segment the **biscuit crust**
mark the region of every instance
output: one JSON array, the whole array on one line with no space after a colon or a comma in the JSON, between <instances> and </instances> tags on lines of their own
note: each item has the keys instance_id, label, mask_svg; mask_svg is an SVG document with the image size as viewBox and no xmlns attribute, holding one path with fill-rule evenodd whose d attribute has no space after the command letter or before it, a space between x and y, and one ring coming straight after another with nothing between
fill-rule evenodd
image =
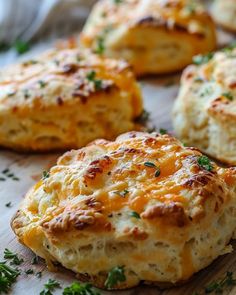
<instances>
[{"instance_id":1,"label":"biscuit crust","mask_svg":"<svg viewBox=\"0 0 236 295\"><path fill-rule=\"evenodd\" d=\"M136 75L157 74L168 73L180 70L190 63L194 55L210 51L214 49L216 44L215 29L214 24L209 16L202 6L190 0L127 0L118 2L111 0L102 0L97 3L92 11L82 32L80 39L82 45L91 48L95 51L106 56L118 58L121 57L127 60L133 67Z\"/></svg>"},{"instance_id":2,"label":"biscuit crust","mask_svg":"<svg viewBox=\"0 0 236 295\"><path fill-rule=\"evenodd\" d=\"M126 62L97 56L87 50L73 49L65 50L52 50L43 54L37 58L0 70L0 145L22 151L39 151L62 150L81 147L93 140L100 137L108 139L113 139L121 133L132 130L136 128L134 120L142 111L142 97L139 87L129 66Z\"/></svg>"},{"instance_id":3,"label":"biscuit crust","mask_svg":"<svg viewBox=\"0 0 236 295\"><path fill-rule=\"evenodd\" d=\"M209 61L200 65L193 65L188 67L184 72L182 76L180 91L174 106L173 117L174 128L178 137L184 142L189 145L196 146L204 152L220 161L234 165L236 164L236 130L235 126L236 116L236 72L235 68L236 64L236 49L232 48L227 48L222 51L202 58L204 59L208 57Z\"/></svg>"},{"instance_id":4,"label":"biscuit crust","mask_svg":"<svg viewBox=\"0 0 236 295\"><path fill-rule=\"evenodd\" d=\"M30 248L38 255L46 259L49 268L53 262L58 262L77 273L80 279L91 282L98 287L104 288L109 271L115 267L124 267L125 281L119 282L111 288L122 289L136 286L142 281L149 284L173 284L187 280L196 272L210 264L216 257L230 251L231 247L227 246L235 229L235 200L236 172L234 168L228 169L219 168L216 164L211 163L211 170L199 165L199 158L203 156L198 150L185 147L173 137L165 135L132 132L119 136L115 141L97 140L84 148L65 153L45 178L40 181L28 192L12 222L12 227L20 242Z\"/></svg>"}]
</instances>

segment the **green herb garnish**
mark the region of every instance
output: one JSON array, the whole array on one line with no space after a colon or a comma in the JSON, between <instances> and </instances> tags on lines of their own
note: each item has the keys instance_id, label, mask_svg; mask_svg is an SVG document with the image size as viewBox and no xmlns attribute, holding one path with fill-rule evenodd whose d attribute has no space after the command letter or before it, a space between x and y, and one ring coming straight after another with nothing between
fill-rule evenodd
<instances>
[{"instance_id":1,"label":"green herb garnish","mask_svg":"<svg viewBox=\"0 0 236 295\"><path fill-rule=\"evenodd\" d=\"M47 84L47 83L41 80L38 81L38 82L40 86L40 88L44 88Z\"/></svg>"},{"instance_id":2,"label":"green herb garnish","mask_svg":"<svg viewBox=\"0 0 236 295\"><path fill-rule=\"evenodd\" d=\"M50 278L46 284L44 284L44 291L43 289L40 293L40 295L52 295L52 291L53 291L58 288L61 288L60 283L58 281L51 279Z\"/></svg>"},{"instance_id":3,"label":"green herb garnish","mask_svg":"<svg viewBox=\"0 0 236 295\"><path fill-rule=\"evenodd\" d=\"M126 278L124 272L124 266L119 266L112 268L109 272L107 278L105 282L105 286L107 289L111 289L115 286L120 282L122 282L126 281Z\"/></svg>"},{"instance_id":4,"label":"green herb garnish","mask_svg":"<svg viewBox=\"0 0 236 295\"><path fill-rule=\"evenodd\" d=\"M127 193L128 195L129 191L125 189L126 190L120 191L115 191L114 193L122 197L125 197Z\"/></svg>"},{"instance_id":5,"label":"green herb garnish","mask_svg":"<svg viewBox=\"0 0 236 295\"><path fill-rule=\"evenodd\" d=\"M86 76L89 81L94 83L96 91L97 90L98 90L102 88L102 80L98 79L96 79L96 72L94 71L92 71L88 73L87 76Z\"/></svg>"},{"instance_id":6,"label":"green herb garnish","mask_svg":"<svg viewBox=\"0 0 236 295\"><path fill-rule=\"evenodd\" d=\"M9 208L12 207L12 203L10 202L6 203L5 206Z\"/></svg>"},{"instance_id":7,"label":"green herb garnish","mask_svg":"<svg viewBox=\"0 0 236 295\"><path fill-rule=\"evenodd\" d=\"M70 286L65 288L62 294L65 295L102 295L94 288L93 288L91 284L82 284L78 282L75 282L70 285Z\"/></svg>"},{"instance_id":8,"label":"green herb garnish","mask_svg":"<svg viewBox=\"0 0 236 295\"><path fill-rule=\"evenodd\" d=\"M104 41L104 37L100 36L97 38L97 39L95 51L95 53L100 54L100 55L104 53L105 49Z\"/></svg>"},{"instance_id":9,"label":"green herb garnish","mask_svg":"<svg viewBox=\"0 0 236 295\"><path fill-rule=\"evenodd\" d=\"M6 248L4 251L4 258L7 259L11 260L10 264L16 265L20 265L24 260L23 259L18 257L18 255L12 252L8 249Z\"/></svg>"},{"instance_id":10,"label":"green herb garnish","mask_svg":"<svg viewBox=\"0 0 236 295\"><path fill-rule=\"evenodd\" d=\"M16 40L14 44L13 45L13 46L17 52L19 54L23 54L30 50L30 44L27 42L20 40Z\"/></svg>"},{"instance_id":11,"label":"green herb garnish","mask_svg":"<svg viewBox=\"0 0 236 295\"><path fill-rule=\"evenodd\" d=\"M19 275L20 274L18 270L10 267L11 266L6 265L5 262L0 262L0 294L3 293L8 293L12 285L16 280L16 279Z\"/></svg>"},{"instance_id":12,"label":"green herb garnish","mask_svg":"<svg viewBox=\"0 0 236 295\"><path fill-rule=\"evenodd\" d=\"M165 129L161 128L160 127L159 132L162 136L163 135L168 133L169 132Z\"/></svg>"},{"instance_id":13,"label":"green herb garnish","mask_svg":"<svg viewBox=\"0 0 236 295\"><path fill-rule=\"evenodd\" d=\"M138 215L140 214L135 211L131 211L133 212L130 212L130 216L136 218L137 219L141 219L140 215Z\"/></svg>"},{"instance_id":14,"label":"green herb garnish","mask_svg":"<svg viewBox=\"0 0 236 295\"><path fill-rule=\"evenodd\" d=\"M48 178L49 178L50 174L49 171L43 171L42 176L43 181L44 180Z\"/></svg>"},{"instance_id":15,"label":"green herb garnish","mask_svg":"<svg viewBox=\"0 0 236 295\"><path fill-rule=\"evenodd\" d=\"M150 117L150 113L148 111L144 110L143 110L141 114L135 119L136 122L143 125L147 123Z\"/></svg>"},{"instance_id":16,"label":"green herb garnish","mask_svg":"<svg viewBox=\"0 0 236 295\"><path fill-rule=\"evenodd\" d=\"M233 273L231 272L227 272L225 277L224 278L219 280L220 281L215 281L210 284L206 287L205 288L205 293L208 294L212 293L219 294L223 293L224 289L229 287L234 286L236 285L236 279L233 278Z\"/></svg>"},{"instance_id":17,"label":"green herb garnish","mask_svg":"<svg viewBox=\"0 0 236 295\"><path fill-rule=\"evenodd\" d=\"M197 65L201 65L206 63L210 61L214 56L214 54L215 53L211 52L205 55L198 55L193 57L193 63Z\"/></svg>"},{"instance_id":18,"label":"green herb garnish","mask_svg":"<svg viewBox=\"0 0 236 295\"><path fill-rule=\"evenodd\" d=\"M29 275L27 274L33 274L34 273L33 269L29 269L25 271L25 274Z\"/></svg>"},{"instance_id":19,"label":"green herb garnish","mask_svg":"<svg viewBox=\"0 0 236 295\"><path fill-rule=\"evenodd\" d=\"M206 156L200 156L197 161L199 166L208 171L212 171L213 169L213 165L211 163L210 159Z\"/></svg>"},{"instance_id":20,"label":"green herb garnish","mask_svg":"<svg viewBox=\"0 0 236 295\"><path fill-rule=\"evenodd\" d=\"M232 101L234 97L233 96L231 92L226 92L221 95L225 97L229 100Z\"/></svg>"},{"instance_id":21,"label":"green herb garnish","mask_svg":"<svg viewBox=\"0 0 236 295\"><path fill-rule=\"evenodd\" d=\"M155 174L154 173L155 177L158 177L160 175L161 171L160 172L160 167L158 167L152 162L145 162L144 165L149 168L152 168L156 169Z\"/></svg>"},{"instance_id":22,"label":"green herb garnish","mask_svg":"<svg viewBox=\"0 0 236 295\"><path fill-rule=\"evenodd\" d=\"M36 255L32 258L31 263L33 265L35 265L39 263L39 257Z\"/></svg>"}]
</instances>

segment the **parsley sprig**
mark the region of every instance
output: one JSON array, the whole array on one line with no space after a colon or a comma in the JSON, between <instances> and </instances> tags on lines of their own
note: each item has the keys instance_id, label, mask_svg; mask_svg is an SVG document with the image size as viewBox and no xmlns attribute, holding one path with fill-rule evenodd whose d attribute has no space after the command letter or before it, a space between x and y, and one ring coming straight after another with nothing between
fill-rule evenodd
<instances>
[{"instance_id":1,"label":"parsley sprig","mask_svg":"<svg viewBox=\"0 0 236 295\"><path fill-rule=\"evenodd\" d=\"M52 293L55 289L60 288L61 288L61 286L59 282L55 280L51 279L50 278L46 284L44 284L44 291L43 289L40 293L40 295L52 295Z\"/></svg>"},{"instance_id":2,"label":"parsley sprig","mask_svg":"<svg viewBox=\"0 0 236 295\"><path fill-rule=\"evenodd\" d=\"M208 171L212 171L213 170L213 166L210 160L207 156L200 156L197 161L199 166Z\"/></svg>"},{"instance_id":3,"label":"parsley sprig","mask_svg":"<svg viewBox=\"0 0 236 295\"><path fill-rule=\"evenodd\" d=\"M155 172L154 176L157 177L160 175L161 171L160 172L160 167L158 167L152 162L146 162L143 164L147 167L156 169L155 170Z\"/></svg>"},{"instance_id":4,"label":"parsley sprig","mask_svg":"<svg viewBox=\"0 0 236 295\"><path fill-rule=\"evenodd\" d=\"M16 280L20 273L19 272L16 268L13 268L5 264L7 263L4 262L0 262L0 294L3 293L8 293L12 285Z\"/></svg>"},{"instance_id":5,"label":"parsley sprig","mask_svg":"<svg viewBox=\"0 0 236 295\"><path fill-rule=\"evenodd\" d=\"M120 282L122 282L126 281L126 279L124 271L124 266L119 266L112 268L109 272L107 278L105 282L105 286L107 289L111 289L115 286Z\"/></svg>"},{"instance_id":6,"label":"parsley sprig","mask_svg":"<svg viewBox=\"0 0 236 295\"><path fill-rule=\"evenodd\" d=\"M86 75L88 76L86 76L89 81L94 83L95 89L98 90L102 88L102 80L96 78L96 72L92 70L93 71L91 71Z\"/></svg>"},{"instance_id":7,"label":"parsley sprig","mask_svg":"<svg viewBox=\"0 0 236 295\"><path fill-rule=\"evenodd\" d=\"M80 284L79 282L75 282L70 285L70 286L65 288L63 292L63 295L102 295L94 288L93 288L91 284Z\"/></svg>"},{"instance_id":8,"label":"parsley sprig","mask_svg":"<svg viewBox=\"0 0 236 295\"><path fill-rule=\"evenodd\" d=\"M23 262L25 261L23 259L18 257L18 254L13 253L13 252L6 248L4 251L4 259L6 259L11 260L10 264L15 265L19 265Z\"/></svg>"},{"instance_id":9,"label":"parsley sprig","mask_svg":"<svg viewBox=\"0 0 236 295\"><path fill-rule=\"evenodd\" d=\"M193 63L197 65L200 65L205 64L211 60L214 56L214 54L215 53L211 52L205 55L198 55L193 57Z\"/></svg>"}]
</instances>

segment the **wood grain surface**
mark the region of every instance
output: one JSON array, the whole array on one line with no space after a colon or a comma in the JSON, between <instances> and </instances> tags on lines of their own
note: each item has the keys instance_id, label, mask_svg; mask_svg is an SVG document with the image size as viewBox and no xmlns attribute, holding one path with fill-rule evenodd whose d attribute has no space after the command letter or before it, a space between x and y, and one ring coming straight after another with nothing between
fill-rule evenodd
<instances>
[{"instance_id":1,"label":"wood grain surface","mask_svg":"<svg viewBox=\"0 0 236 295\"><path fill-rule=\"evenodd\" d=\"M2 261L4 249L8 248L13 251L18 253L24 259L24 263L19 267L23 270L12 290L9 294L24 295L38 295L43 288L43 285L51 278L58 280L64 288L77 279L74 274L62 268L55 273L50 273L47 269L43 259L36 265L32 265L31 261L34 256L33 253L18 243L10 227L10 221L25 193L41 176L43 170L46 170L55 163L59 154L27 155L23 154L19 154L4 150L0 150L0 180L0 210L0 261ZM171 111L173 103L178 91L180 75L171 75L160 78L151 78L140 81L144 95L145 107L151 114L151 120L157 129L162 128L172 131L171 116ZM102 292L102 294L133 295L193 295L196 291L202 292L204 286L215 280L224 276L227 271L231 271L236 273L236 250L230 254L220 257L207 268L197 274L187 283L182 286L172 288L165 290L161 290L156 287L140 286L131 290L115 292ZM11 177L7 177L1 172L7 169L14 174L16 180ZM236 295L236 287L229 290L225 290L225 294ZM34 274L26 275L24 271L30 268L34 269ZM35 275L38 271L42 271L42 277L38 279ZM62 290L56 290L54 294L62 294ZM4 205L11 202L10 208ZM236 249L236 242L233 247Z\"/></svg>"}]
</instances>

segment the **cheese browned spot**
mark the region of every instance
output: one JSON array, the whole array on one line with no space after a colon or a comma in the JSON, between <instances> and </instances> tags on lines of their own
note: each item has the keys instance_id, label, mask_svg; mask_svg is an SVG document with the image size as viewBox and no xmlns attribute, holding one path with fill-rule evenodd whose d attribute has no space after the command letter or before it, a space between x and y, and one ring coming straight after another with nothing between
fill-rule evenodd
<instances>
[{"instance_id":1,"label":"cheese browned spot","mask_svg":"<svg viewBox=\"0 0 236 295\"><path fill-rule=\"evenodd\" d=\"M77 273L81 279L91 281L99 287L104 287L108 272L117 267L122 267L126 280L116 284L113 289L120 289L135 286L140 282L172 284L186 280L196 272L210 264L216 257L230 250L229 242L235 229L236 208L235 201L236 172L234 168L224 169L211 162L206 167L207 157L204 163L200 161L202 154L196 149L184 147L180 142L168 135L131 132L120 136L114 141L98 140L79 150L73 150L64 154L50 171L49 177L42 180L29 191L12 221L12 227L20 242L30 248L38 255L46 259L49 266L56 261ZM155 172L157 166L160 172L158 176Z\"/></svg>"}]
</instances>

